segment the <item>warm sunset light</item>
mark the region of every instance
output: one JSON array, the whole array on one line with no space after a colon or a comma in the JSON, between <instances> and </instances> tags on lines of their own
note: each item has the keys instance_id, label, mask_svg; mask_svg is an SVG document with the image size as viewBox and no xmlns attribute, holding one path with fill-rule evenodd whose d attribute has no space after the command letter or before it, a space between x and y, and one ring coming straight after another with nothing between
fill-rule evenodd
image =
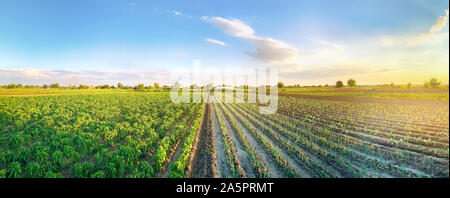
<instances>
[{"instance_id":1,"label":"warm sunset light","mask_svg":"<svg viewBox=\"0 0 450 198\"><path fill-rule=\"evenodd\" d=\"M194 6L182 1L178 3L139 1L80 1L72 2L50 1L37 2L29 1L12 1L3 3L0 9L0 61L0 84L15 83L42 85L57 82L64 85L85 83L89 85L122 83L132 85L139 83L172 83L168 77L171 71L190 66L192 59L201 59L206 67L219 68L268 65L280 68L280 80L290 84L314 85L331 84L340 79L355 78L362 84L384 84L392 82L396 84L421 84L433 76L448 84L449 52L448 1L335 1L254 1L232 2L219 2L203 1Z\"/></svg>"},{"instance_id":2,"label":"warm sunset light","mask_svg":"<svg viewBox=\"0 0 450 198\"><path fill-rule=\"evenodd\" d=\"M68 184L68 193L83 192L90 187L101 193L124 190L130 198L130 192L149 192L148 196L183 197L187 194L204 196L249 194L253 196L267 193L276 198L308 195L309 186L316 186L315 194L332 193L335 198L339 193L361 195L386 194L396 191L406 198L405 192L425 191L432 198L431 192L441 192L445 187L436 186L449 180L449 0L63 0L0 0L0 191L10 190L2 182L16 184L30 192L52 192L62 184ZM29 183L40 190L29 190L21 185ZM51 190L44 190L37 184L51 184ZM105 191L96 184L105 184ZM285 192L291 196L277 196ZM86 185L77 188L73 184Z\"/></svg>"}]
</instances>

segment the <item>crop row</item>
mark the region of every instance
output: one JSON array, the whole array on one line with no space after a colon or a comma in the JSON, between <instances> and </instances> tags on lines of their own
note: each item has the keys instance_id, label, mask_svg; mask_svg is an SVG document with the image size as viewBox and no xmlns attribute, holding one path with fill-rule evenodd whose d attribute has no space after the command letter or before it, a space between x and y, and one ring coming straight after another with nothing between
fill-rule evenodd
<instances>
[{"instance_id":1,"label":"crop row","mask_svg":"<svg viewBox=\"0 0 450 198\"><path fill-rule=\"evenodd\" d=\"M238 157L237 157L236 153L236 149L229 134L230 134L229 130L228 129L225 125L225 123L224 118L220 115L219 110L215 102L213 106L215 114L215 115L218 121L218 122L222 135L224 146L227 162L230 168L232 175L234 178L238 178L245 177L245 173L239 163Z\"/></svg>"},{"instance_id":2,"label":"crop row","mask_svg":"<svg viewBox=\"0 0 450 198\"><path fill-rule=\"evenodd\" d=\"M239 114L237 114L235 110L232 108L228 108L229 111L242 123L246 130L250 132L258 141L263 147L266 152L270 153L272 157L280 168L284 171L287 176L293 178L301 176L289 165L286 159L279 153L277 149L275 149L269 141L260 134L258 132L255 128L253 128L249 122ZM222 105L226 107L231 107L228 105Z\"/></svg>"},{"instance_id":3,"label":"crop row","mask_svg":"<svg viewBox=\"0 0 450 198\"><path fill-rule=\"evenodd\" d=\"M199 132L203 113L197 113L194 118L192 123L186 133L185 137L181 146L182 152L180 156L178 158L170 167L170 173L169 177L172 178L183 178L185 177L185 173L186 167L187 167L189 162L189 158L192 152L193 143L196 136ZM206 107L203 103L198 111L203 112L205 108Z\"/></svg>"},{"instance_id":4,"label":"crop row","mask_svg":"<svg viewBox=\"0 0 450 198\"><path fill-rule=\"evenodd\" d=\"M21 97L0 98L0 162L0 172L5 172L4 177L154 177L156 167L151 165L148 158L162 142L168 143L164 138L173 134L177 133L175 129L187 114L193 114L195 104L176 104L171 102L168 93L136 93L132 95L126 94L105 94L57 96Z\"/></svg>"},{"instance_id":5,"label":"crop row","mask_svg":"<svg viewBox=\"0 0 450 198\"><path fill-rule=\"evenodd\" d=\"M355 162L360 161L362 165L368 164L374 169L392 170L390 172L396 175L401 175L405 176L410 174L414 175L415 173L403 168L399 167L402 163L397 166L392 166L390 162L371 157L366 154L359 154L358 150L362 150L365 152L378 154L381 149L373 148L373 143L369 146L358 139L351 138L341 134L337 134L325 126L317 126L317 124L305 123L299 120L295 120L287 116L278 113L277 116L264 116L267 118L256 117L260 120L265 122L281 134L285 134L289 137L294 137L293 140L303 139L308 141L302 144L308 148L314 149L315 147L306 146L309 144L316 144L321 147L328 148L329 152L338 152L336 157L343 156L347 156ZM392 160L396 160L403 157L397 153L399 152L386 152L385 155L381 156L381 159L385 159L386 155ZM256 113L257 109L253 107L251 111L248 106L245 111L254 113L250 116L260 116ZM315 153L320 153L325 156L329 154L325 152L321 153L319 148L316 147ZM295 132L301 136L296 137L295 134L288 134L291 132ZM353 147L343 147L340 145L350 145ZM420 163L414 162L411 163L417 166ZM332 143L334 142L339 143L339 144ZM331 159L329 156L327 158Z\"/></svg>"},{"instance_id":6,"label":"crop row","mask_svg":"<svg viewBox=\"0 0 450 198\"><path fill-rule=\"evenodd\" d=\"M265 178L270 177L270 174L267 169L264 165L259 155L255 150L253 146L249 143L249 141L242 130L238 125L236 121L230 114L222 105L224 104L220 103L219 104L224 115L230 123L233 130L234 131L235 131L239 141L244 147L246 152L248 155L251 163L255 171L256 176L258 177Z\"/></svg>"}]
</instances>

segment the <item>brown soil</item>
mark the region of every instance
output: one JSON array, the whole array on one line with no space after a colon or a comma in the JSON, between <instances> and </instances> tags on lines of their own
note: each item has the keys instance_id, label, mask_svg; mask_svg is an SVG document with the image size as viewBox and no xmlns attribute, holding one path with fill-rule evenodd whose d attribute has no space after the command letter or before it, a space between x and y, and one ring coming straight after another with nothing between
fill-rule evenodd
<instances>
[{"instance_id":1,"label":"brown soil","mask_svg":"<svg viewBox=\"0 0 450 198\"><path fill-rule=\"evenodd\" d=\"M205 109L203 120L200 130L196 137L193 147L193 156L190 161L186 176L190 178L210 178L217 177L215 169L215 165L214 138L214 128L212 116L212 107L210 103L207 103Z\"/></svg>"}]
</instances>

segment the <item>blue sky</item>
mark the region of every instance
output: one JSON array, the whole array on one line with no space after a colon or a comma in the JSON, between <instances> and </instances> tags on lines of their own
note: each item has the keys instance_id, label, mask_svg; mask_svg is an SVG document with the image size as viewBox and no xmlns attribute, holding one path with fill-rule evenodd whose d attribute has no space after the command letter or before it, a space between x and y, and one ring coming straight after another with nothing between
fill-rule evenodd
<instances>
[{"instance_id":1,"label":"blue sky","mask_svg":"<svg viewBox=\"0 0 450 198\"><path fill-rule=\"evenodd\" d=\"M87 0L69 1L47 0L4 0L0 6L0 84L12 83L41 84L57 81L63 84L95 84L123 82L127 84L160 82L170 83L167 76L170 71L182 68L191 68L193 59L202 60L203 67L214 68L246 67L254 65L270 65L280 69L280 79L290 84L332 84L336 81L352 77L365 84L390 83L420 83L433 76L448 82L448 51L449 47L448 32L448 0L410 0L382 1L344 0L334 1L326 0L310 1L292 0L270 1L266 0L242 1L235 0L213 1L199 0L191 1Z\"/></svg>"}]
</instances>

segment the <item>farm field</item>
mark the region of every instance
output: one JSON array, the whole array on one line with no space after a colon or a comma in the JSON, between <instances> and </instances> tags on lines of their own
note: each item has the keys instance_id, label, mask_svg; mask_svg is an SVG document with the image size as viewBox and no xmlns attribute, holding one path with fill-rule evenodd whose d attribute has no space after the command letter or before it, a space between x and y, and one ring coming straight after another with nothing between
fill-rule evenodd
<instances>
[{"instance_id":1,"label":"farm field","mask_svg":"<svg viewBox=\"0 0 450 198\"><path fill-rule=\"evenodd\" d=\"M163 175L168 169L168 164L176 149L189 146L188 140L197 129L202 113L201 104L175 104L170 101L169 93L149 93L115 94L105 94L19 97L0 97L0 127L2 132L0 136L0 176L5 177L153 177ZM178 160L181 166L186 166L185 160Z\"/></svg>"},{"instance_id":2,"label":"farm field","mask_svg":"<svg viewBox=\"0 0 450 198\"><path fill-rule=\"evenodd\" d=\"M295 88L283 88L279 90L280 94L287 95L317 96L320 96L334 98L363 98L386 99L420 100L424 101L428 100L432 100L449 101L449 89L444 87L433 89L429 89L421 87L415 87L411 88L401 87L371 86L361 86L359 87L347 87L338 89L331 87L317 87Z\"/></svg>"},{"instance_id":3,"label":"farm field","mask_svg":"<svg viewBox=\"0 0 450 198\"><path fill-rule=\"evenodd\" d=\"M0 98L0 177L105 177L142 178L208 177L231 178L249 177L254 178L280 178L381 177L449 177L449 109L448 100L426 100L377 98L331 97L322 95L279 94L277 114L260 115L258 105L245 103L239 104L211 95L202 103L175 104L171 102L168 92L102 92L84 93L68 92L60 95L5 96Z\"/></svg>"},{"instance_id":4,"label":"farm field","mask_svg":"<svg viewBox=\"0 0 450 198\"><path fill-rule=\"evenodd\" d=\"M7 97L17 97L38 96L45 96L66 95L70 95L79 94L77 95L86 94L95 94L116 93L130 93L131 90L119 89L53 89L31 88L16 88L14 89L0 89L0 96Z\"/></svg>"}]
</instances>

